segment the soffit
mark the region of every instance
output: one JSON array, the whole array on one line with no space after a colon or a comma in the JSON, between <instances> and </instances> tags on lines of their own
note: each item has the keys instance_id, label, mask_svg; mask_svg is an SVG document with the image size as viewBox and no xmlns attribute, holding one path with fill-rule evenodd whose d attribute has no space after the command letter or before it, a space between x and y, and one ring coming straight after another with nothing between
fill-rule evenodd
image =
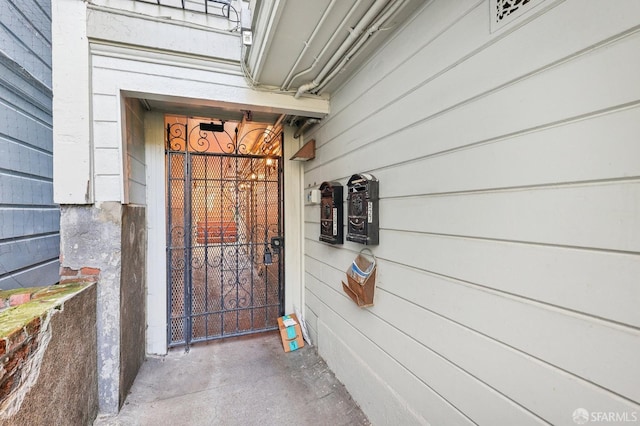
<instances>
[{"instance_id":1,"label":"soffit","mask_svg":"<svg viewBox=\"0 0 640 426\"><path fill-rule=\"evenodd\" d=\"M300 86L314 79L327 63L343 42L348 39L351 32L361 21L365 15L375 4L377 0L258 0L253 19L254 42L246 51L244 55L249 71L260 84L277 88L288 88L294 91ZM353 74L367 59L372 53L389 39L400 26L409 19L419 6L424 4L425 0L389 0L385 2L385 8L399 2L397 11L375 32L370 36L359 52L350 58L345 67L320 93L328 95ZM306 70L310 71L294 78L287 84L287 76L292 77ZM380 17L385 9L375 16Z\"/></svg>"}]
</instances>

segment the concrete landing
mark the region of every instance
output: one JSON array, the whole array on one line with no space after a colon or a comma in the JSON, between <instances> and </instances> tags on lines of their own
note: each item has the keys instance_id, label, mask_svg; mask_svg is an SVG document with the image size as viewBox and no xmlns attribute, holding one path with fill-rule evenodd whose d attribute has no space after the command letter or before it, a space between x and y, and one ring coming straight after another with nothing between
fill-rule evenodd
<instances>
[{"instance_id":1,"label":"concrete landing","mask_svg":"<svg viewBox=\"0 0 640 426\"><path fill-rule=\"evenodd\" d=\"M120 412L117 417L98 417L93 426L138 425L259 425L263 426L289 424L302 425L370 425L365 416L313 347L306 346L294 352L284 353L279 334L275 331L262 334L216 341L192 346L188 354L182 349L174 349L164 358L150 358L144 363Z\"/></svg>"}]
</instances>

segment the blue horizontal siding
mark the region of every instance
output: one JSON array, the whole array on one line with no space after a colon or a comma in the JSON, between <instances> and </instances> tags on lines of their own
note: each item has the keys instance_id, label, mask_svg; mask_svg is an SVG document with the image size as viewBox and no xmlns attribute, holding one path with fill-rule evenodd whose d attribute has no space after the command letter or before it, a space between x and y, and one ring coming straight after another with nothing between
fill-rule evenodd
<instances>
[{"instance_id":1,"label":"blue horizontal siding","mask_svg":"<svg viewBox=\"0 0 640 426\"><path fill-rule=\"evenodd\" d=\"M59 208L53 203L53 185L52 176L53 162L51 66L51 0L27 0L19 2L0 0L0 43L3 47L0 53L0 289L46 285L55 284L59 279Z\"/></svg>"}]
</instances>

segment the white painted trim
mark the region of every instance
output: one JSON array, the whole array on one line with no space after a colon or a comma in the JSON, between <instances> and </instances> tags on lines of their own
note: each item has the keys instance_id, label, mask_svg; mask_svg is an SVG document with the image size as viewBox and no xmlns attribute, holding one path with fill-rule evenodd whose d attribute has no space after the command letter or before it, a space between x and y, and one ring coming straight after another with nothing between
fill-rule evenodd
<instances>
[{"instance_id":1,"label":"white painted trim","mask_svg":"<svg viewBox=\"0 0 640 426\"><path fill-rule=\"evenodd\" d=\"M273 28L275 28L284 8L286 1L276 0L268 0L263 2L260 8L260 12L257 17L255 25L253 29L256 35L262 35L254 44L259 46L259 48L250 50L247 60L253 72L253 79L257 81L259 80L265 56L265 52L267 52L273 40L274 34Z\"/></svg>"},{"instance_id":2,"label":"white painted trim","mask_svg":"<svg viewBox=\"0 0 640 426\"><path fill-rule=\"evenodd\" d=\"M194 26L187 23L156 18L139 14L126 14L119 10L90 7L87 10L87 35L92 40L107 40L111 42L127 45L143 46L147 48L176 52L185 52L234 62L238 63L240 59L241 35L235 32L216 30L206 26Z\"/></svg>"},{"instance_id":3,"label":"white painted trim","mask_svg":"<svg viewBox=\"0 0 640 426\"><path fill-rule=\"evenodd\" d=\"M166 199L164 139L164 119L162 113L152 112L145 115L145 156L147 167L147 225L148 235L147 258L147 353L159 355L166 354L167 350L166 330L167 325L166 234ZM298 148L299 141L293 138L293 128L285 128L284 160L284 197L285 207L284 211L285 259L285 313L294 312L294 307L300 310L305 308L303 285L304 275L302 246L303 242L302 189L303 168L301 163L287 160Z\"/></svg>"},{"instance_id":4,"label":"white painted trim","mask_svg":"<svg viewBox=\"0 0 640 426\"><path fill-rule=\"evenodd\" d=\"M118 94L118 100L117 104L119 109L117 116L118 117L117 124L120 129L118 143L120 151L119 161L120 160L119 168L122 172L120 183L120 196L123 204L129 204L129 187L128 182L130 177L128 172L127 163L127 154L128 152L126 138L126 126L130 125L126 119L126 111L125 98L120 91Z\"/></svg>"},{"instance_id":5,"label":"white painted trim","mask_svg":"<svg viewBox=\"0 0 640 426\"><path fill-rule=\"evenodd\" d=\"M52 6L52 65L53 71L52 84L55 95L53 99L54 201L59 204L93 204L94 197L92 173L91 112L91 70L86 27L86 3L79 1L53 1Z\"/></svg>"},{"instance_id":6,"label":"white painted trim","mask_svg":"<svg viewBox=\"0 0 640 426\"><path fill-rule=\"evenodd\" d=\"M122 59L132 61L173 66L179 67L182 69L193 69L237 76L242 76L242 73L237 63L232 61L225 61L221 59L214 61L199 55L188 54L187 52L179 53L174 52L168 53L142 47L123 46L118 44L100 40L100 42L91 42L90 45L92 55Z\"/></svg>"},{"instance_id":7,"label":"white painted trim","mask_svg":"<svg viewBox=\"0 0 640 426\"><path fill-rule=\"evenodd\" d=\"M301 162L288 160L299 148L302 137L298 140L293 137L294 129L285 126L284 133L283 159L284 163L284 206L285 264L285 303L284 308L286 314L294 312L294 307L302 312L305 307L303 285L304 276L303 259L303 242L304 238L303 225L303 198L302 194L303 166Z\"/></svg>"},{"instance_id":8,"label":"white painted trim","mask_svg":"<svg viewBox=\"0 0 640 426\"><path fill-rule=\"evenodd\" d=\"M146 297L146 314L147 322L146 349L148 354L162 355L167 353L167 316L166 249L165 189L164 114L156 112L145 113L145 153L147 188L147 274Z\"/></svg>"},{"instance_id":9,"label":"white painted trim","mask_svg":"<svg viewBox=\"0 0 640 426\"><path fill-rule=\"evenodd\" d=\"M100 84L101 88L94 91L102 94L112 91L114 86L128 96L139 97L160 101L164 100L184 103L195 102L202 105L212 104L231 109L246 109L281 112L285 114L322 118L329 113L329 99L313 98L295 99L287 94L258 91L251 89L241 75L228 68L228 62L211 59L212 67L204 67L202 62L191 56L163 54L157 51L147 53L140 59L134 58L138 50L132 49L129 57L125 54L127 49L92 42L90 46L93 60L93 71L101 75L100 79L96 78L96 84Z\"/></svg>"}]
</instances>

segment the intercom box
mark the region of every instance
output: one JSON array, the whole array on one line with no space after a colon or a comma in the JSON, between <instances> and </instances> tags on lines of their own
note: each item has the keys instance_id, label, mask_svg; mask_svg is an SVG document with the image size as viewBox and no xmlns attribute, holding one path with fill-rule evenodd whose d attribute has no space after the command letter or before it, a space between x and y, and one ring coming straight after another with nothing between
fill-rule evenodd
<instances>
[{"instance_id":1,"label":"intercom box","mask_svg":"<svg viewBox=\"0 0 640 426\"><path fill-rule=\"evenodd\" d=\"M307 189L304 193L304 201L306 205L320 204L320 190L316 189Z\"/></svg>"},{"instance_id":2,"label":"intercom box","mask_svg":"<svg viewBox=\"0 0 640 426\"><path fill-rule=\"evenodd\" d=\"M283 347L285 352L290 352L298 349L304 346L304 342L300 324L295 314L289 314L277 319Z\"/></svg>"}]
</instances>

